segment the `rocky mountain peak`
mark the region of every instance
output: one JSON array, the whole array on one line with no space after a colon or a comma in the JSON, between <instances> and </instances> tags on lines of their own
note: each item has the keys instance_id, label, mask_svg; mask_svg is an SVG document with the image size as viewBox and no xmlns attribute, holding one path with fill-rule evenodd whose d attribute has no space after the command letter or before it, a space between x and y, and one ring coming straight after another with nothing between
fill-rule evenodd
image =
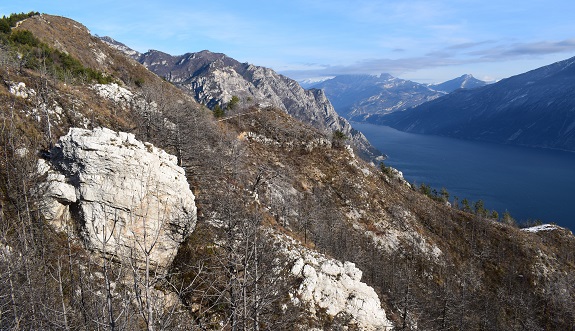
<instances>
[{"instance_id":1,"label":"rocky mountain peak","mask_svg":"<svg viewBox=\"0 0 575 331\"><path fill-rule=\"evenodd\" d=\"M199 102L211 107L217 105L224 106L235 95L245 102L256 104L260 103L279 108L302 122L310 124L330 136L335 131L340 131L350 138L350 142L358 151L362 157L373 158L382 155L367 140L360 132L353 130L350 124L343 118L338 115L323 91L317 90L305 90L296 81L277 73L272 69L246 63L242 63L223 54L205 51L179 56L171 56L166 54L146 53L139 57L138 61L160 76L165 78L193 96Z\"/></svg>"},{"instance_id":2,"label":"rocky mountain peak","mask_svg":"<svg viewBox=\"0 0 575 331\"><path fill-rule=\"evenodd\" d=\"M476 79L473 75L469 74L464 74L464 75L448 81L438 84L433 84L429 86L431 89L447 93L450 93L458 89L464 88L467 89L472 89L480 87L487 85L487 82Z\"/></svg>"},{"instance_id":3,"label":"rocky mountain peak","mask_svg":"<svg viewBox=\"0 0 575 331\"><path fill-rule=\"evenodd\" d=\"M139 52L130 48L126 45L108 36L103 36L105 37L100 37L100 39L112 47L127 55L131 57L137 57L141 55Z\"/></svg>"},{"instance_id":4,"label":"rocky mountain peak","mask_svg":"<svg viewBox=\"0 0 575 331\"><path fill-rule=\"evenodd\" d=\"M329 136L335 131L341 131L348 137L350 142L357 150L360 156L370 159L375 159L383 154L376 150L359 131L353 129L347 120L338 115L324 91L317 89L305 90L295 81L277 73L271 69L247 63L242 63L221 53L215 53L208 50L176 56L159 51L151 50L143 54L137 53L108 37L104 37L103 40L130 56L161 77L163 77L194 97L197 101L210 107L217 105L224 106L234 95L252 103L272 106L282 110L301 121L312 125ZM390 76L382 73L386 77Z\"/></svg>"},{"instance_id":5,"label":"rocky mountain peak","mask_svg":"<svg viewBox=\"0 0 575 331\"><path fill-rule=\"evenodd\" d=\"M416 83L411 81L398 78L386 73L378 75L341 75L322 82L314 86L323 90L331 101L338 113L347 118L355 120L362 121L366 116L370 116L374 114L385 114L406 109L436 98L445 94L444 92L436 91L423 84Z\"/></svg>"}]
</instances>

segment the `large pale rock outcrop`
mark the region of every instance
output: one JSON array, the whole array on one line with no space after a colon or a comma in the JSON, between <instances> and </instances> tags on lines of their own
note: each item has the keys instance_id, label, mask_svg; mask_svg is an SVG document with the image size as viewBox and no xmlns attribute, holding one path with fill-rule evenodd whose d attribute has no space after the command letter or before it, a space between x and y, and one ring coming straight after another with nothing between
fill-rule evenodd
<instances>
[{"instance_id":1,"label":"large pale rock outcrop","mask_svg":"<svg viewBox=\"0 0 575 331\"><path fill-rule=\"evenodd\" d=\"M393 328L393 324L386 318L385 312L382 308L378 297L374 289L361 281L362 271L357 268L354 263L348 262L343 263L339 261L311 255L305 255L296 260L291 270L294 276L301 278L301 284L296 291L297 299L305 303L312 312L322 309L328 315L336 317L341 314L347 315L360 330L389 330Z\"/></svg>"},{"instance_id":2,"label":"large pale rock outcrop","mask_svg":"<svg viewBox=\"0 0 575 331\"><path fill-rule=\"evenodd\" d=\"M292 303L299 306L304 306L311 315L321 319L321 315L325 314L331 318L340 318L347 320L346 324L354 330L375 331L392 330L394 326L392 322L388 319L377 294L373 288L361 281L362 271L351 262L342 262L306 248L300 245L294 240L283 235L276 234L277 243L284 248L280 251L285 255L290 276L298 279L298 286L290 291L290 295Z\"/></svg>"},{"instance_id":3,"label":"large pale rock outcrop","mask_svg":"<svg viewBox=\"0 0 575 331\"><path fill-rule=\"evenodd\" d=\"M122 258L135 257L140 265L148 255L151 265L165 269L172 261L179 245L192 232L196 222L196 206L183 169L177 165L177 158L150 144L136 140L133 134L112 131L104 128L89 130L72 128L66 136L62 137L51 151L49 160L40 162L41 172L47 172L45 217L57 228L78 234L89 249Z\"/></svg>"}]
</instances>

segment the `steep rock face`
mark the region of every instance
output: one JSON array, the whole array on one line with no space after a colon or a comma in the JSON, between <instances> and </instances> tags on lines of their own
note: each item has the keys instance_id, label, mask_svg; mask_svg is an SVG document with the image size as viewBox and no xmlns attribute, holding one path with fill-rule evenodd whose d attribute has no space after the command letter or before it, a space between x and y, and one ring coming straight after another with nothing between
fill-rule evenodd
<instances>
[{"instance_id":1,"label":"steep rock face","mask_svg":"<svg viewBox=\"0 0 575 331\"><path fill-rule=\"evenodd\" d=\"M48 163L41 161L41 171L47 173L47 201L44 214L51 223L61 230L75 229L88 248L121 258L135 257L142 262L148 254L151 265L165 268L170 264L177 251L179 245L195 227L196 217L196 206L183 169L178 166L176 158L150 144L137 141L132 134L115 132L104 128L89 130L72 128L66 136L62 137L51 151Z\"/></svg>"},{"instance_id":2,"label":"steep rock face","mask_svg":"<svg viewBox=\"0 0 575 331\"><path fill-rule=\"evenodd\" d=\"M262 106L272 106L280 109L303 122L308 123L329 135L334 131L340 130L349 137L352 145L357 148L362 157L371 158L381 155L367 140L362 133L352 128L348 121L338 115L323 91L315 89L305 90L295 81L279 74L271 69L240 62L221 54L204 51L196 53L190 53L180 56L173 56L157 51L150 51L135 57L143 64L155 73L180 87L195 97L197 101L212 107L217 104L224 105L231 100L234 95L243 100L249 100Z\"/></svg>"},{"instance_id":3,"label":"steep rock face","mask_svg":"<svg viewBox=\"0 0 575 331\"><path fill-rule=\"evenodd\" d=\"M349 329L367 331L393 330L393 323L387 316L381 305L380 299L374 288L362 281L363 272L352 262L339 260L310 249L304 246L299 242L285 235L272 230L267 233L279 248L282 258L280 263L283 267L277 270L288 269L287 278L279 277L282 282L293 283L294 287L289 289L289 296L291 304L304 309L305 314L311 321L305 330L321 330L314 328L329 320L332 324L324 324L324 329Z\"/></svg>"}]
</instances>

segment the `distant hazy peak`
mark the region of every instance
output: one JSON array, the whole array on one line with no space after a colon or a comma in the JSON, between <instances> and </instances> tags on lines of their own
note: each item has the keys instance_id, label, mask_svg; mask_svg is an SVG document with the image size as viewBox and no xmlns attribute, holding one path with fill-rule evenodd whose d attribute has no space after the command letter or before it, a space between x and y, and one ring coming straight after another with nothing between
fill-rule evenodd
<instances>
[{"instance_id":1,"label":"distant hazy peak","mask_svg":"<svg viewBox=\"0 0 575 331\"><path fill-rule=\"evenodd\" d=\"M323 89L333 105L340 115L358 121L363 121L364 116L369 116L373 114L378 114L389 113L402 110L442 96L445 92L437 91L426 85L398 78L386 73L382 73L378 75L358 74L340 75L333 78L317 84L314 87Z\"/></svg>"},{"instance_id":2,"label":"distant hazy peak","mask_svg":"<svg viewBox=\"0 0 575 331\"><path fill-rule=\"evenodd\" d=\"M487 85L488 83L484 81L477 79L471 74L464 74L464 75L442 83L429 85L431 89L442 92L449 93L461 88L470 89L481 87Z\"/></svg>"},{"instance_id":3,"label":"distant hazy peak","mask_svg":"<svg viewBox=\"0 0 575 331\"><path fill-rule=\"evenodd\" d=\"M575 56L528 72L507 78L480 88L471 89L467 88L456 91L443 97L407 110L404 113L369 119L373 123L388 125L397 129L415 133L432 134L467 139L521 145L542 148L548 148L575 151L575 100L572 95L575 88Z\"/></svg>"},{"instance_id":4,"label":"distant hazy peak","mask_svg":"<svg viewBox=\"0 0 575 331\"><path fill-rule=\"evenodd\" d=\"M139 57L142 54L135 50L134 50L122 43L108 36L103 36L105 37L99 37L100 39L112 47L133 58Z\"/></svg>"}]
</instances>

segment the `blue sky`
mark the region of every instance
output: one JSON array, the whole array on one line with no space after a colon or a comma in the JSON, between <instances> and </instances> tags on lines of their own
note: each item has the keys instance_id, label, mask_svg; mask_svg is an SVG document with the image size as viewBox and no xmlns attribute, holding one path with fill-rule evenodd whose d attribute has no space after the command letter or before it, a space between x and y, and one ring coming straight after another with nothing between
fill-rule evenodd
<instances>
[{"instance_id":1,"label":"blue sky","mask_svg":"<svg viewBox=\"0 0 575 331\"><path fill-rule=\"evenodd\" d=\"M268 67L295 79L302 79L353 73L389 73L397 77L424 83L440 82L468 73L485 80L497 80L575 56L575 1L571 0L409 0L358 0L352 1L328 0L178 1L173 0L155 1L117 0L113 1L43 0L30 1L21 0L0 2L0 14L34 11L69 17L82 23L94 34L111 37L141 52L156 49L175 55L205 50L224 53L240 61Z\"/></svg>"}]
</instances>

